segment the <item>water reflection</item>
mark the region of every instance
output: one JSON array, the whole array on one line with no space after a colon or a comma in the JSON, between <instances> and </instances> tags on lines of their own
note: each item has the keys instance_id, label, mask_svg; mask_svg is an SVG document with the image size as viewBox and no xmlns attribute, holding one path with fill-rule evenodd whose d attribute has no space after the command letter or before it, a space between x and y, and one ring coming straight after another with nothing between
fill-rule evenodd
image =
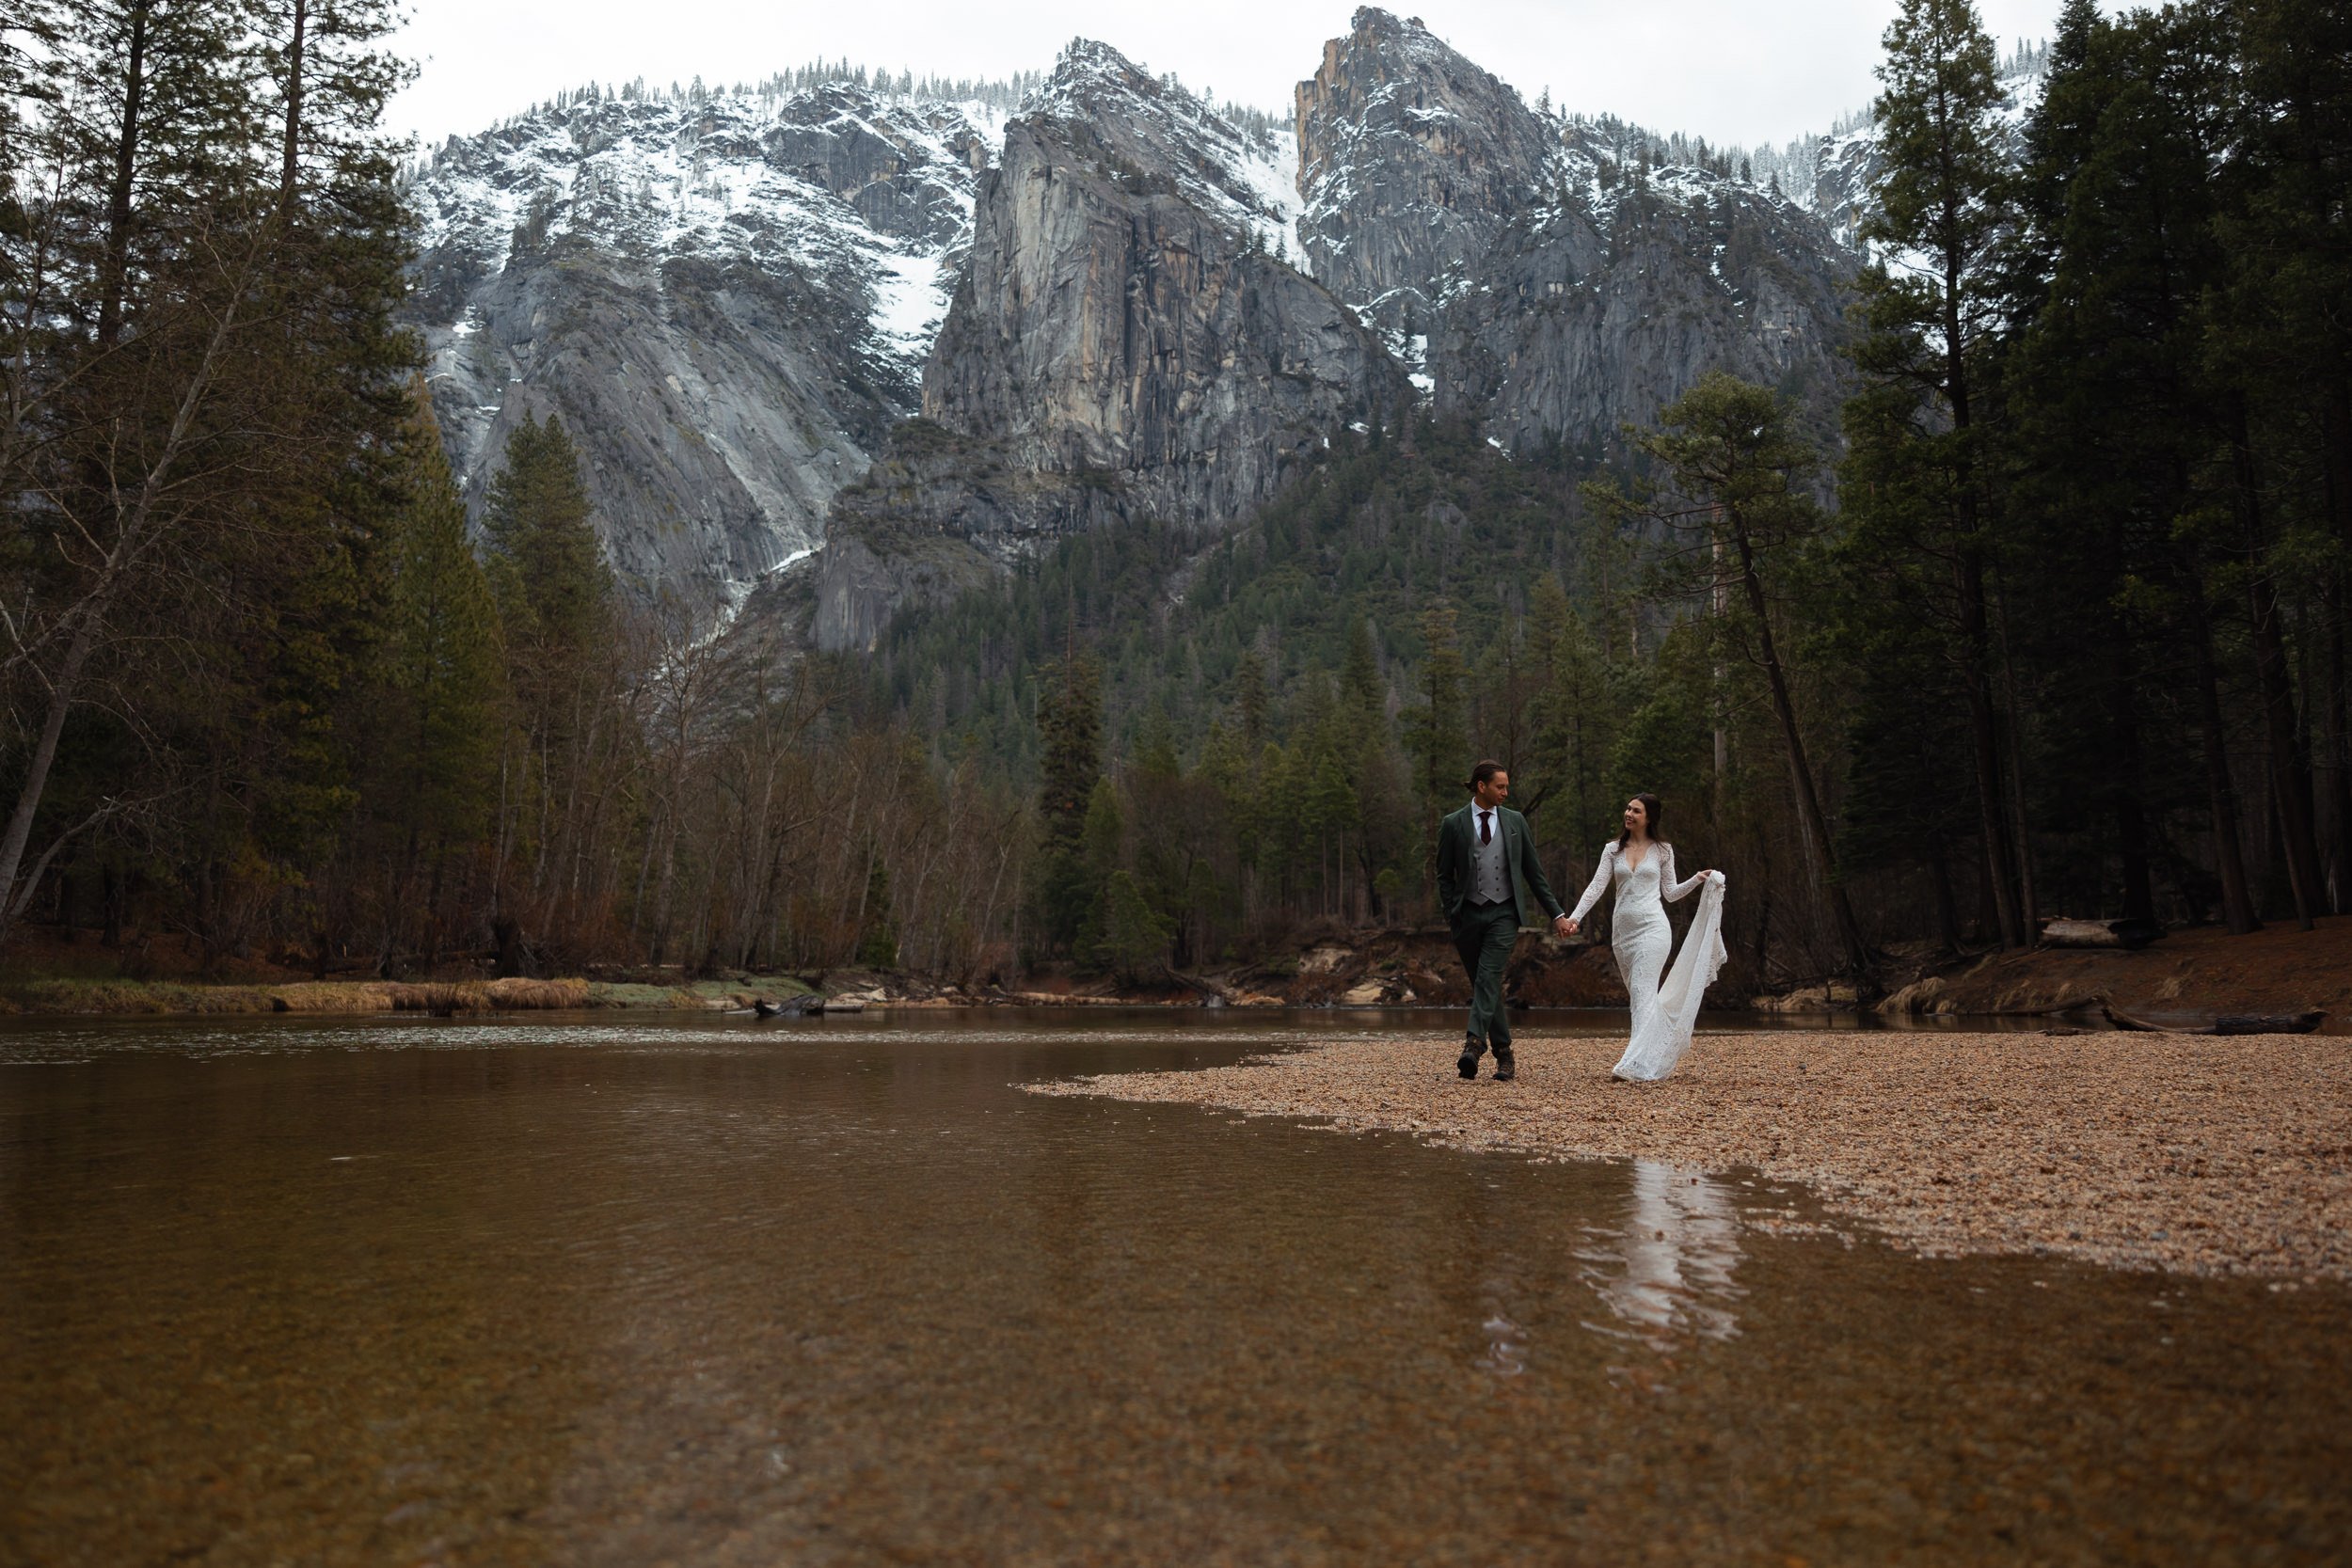
<instances>
[{"instance_id":1,"label":"water reflection","mask_svg":"<svg viewBox=\"0 0 2352 1568\"><path fill-rule=\"evenodd\" d=\"M1729 1193L1712 1178L1653 1162L1636 1160L1623 1228L1588 1230L1600 1243L1580 1251L1583 1276L1626 1328L1588 1323L1602 1333L1629 1334L1661 1344L1686 1333L1724 1340L1738 1333L1734 1304L1743 1292L1732 1276L1740 1258L1738 1222Z\"/></svg>"},{"instance_id":2,"label":"water reflection","mask_svg":"<svg viewBox=\"0 0 2352 1568\"><path fill-rule=\"evenodd\" d=\"M1943 1262L1737 1232L1726 1189L1659 1164L1544 1164L1154 1105L1025 1095L1029 1080L1208 1065L1331 1035L1342 1015L1252 1023L997 1012L762 1026L711 1019L0 1025L0 1568L310 1563L842 1565L879 1562L1858 1562L2352 1560L2352 1315L2340 1290L2272 1295L2256 1283L2169 1281L2156 1336L2145 1279L2020 1259Z\"/></svg>"}]
</instances>

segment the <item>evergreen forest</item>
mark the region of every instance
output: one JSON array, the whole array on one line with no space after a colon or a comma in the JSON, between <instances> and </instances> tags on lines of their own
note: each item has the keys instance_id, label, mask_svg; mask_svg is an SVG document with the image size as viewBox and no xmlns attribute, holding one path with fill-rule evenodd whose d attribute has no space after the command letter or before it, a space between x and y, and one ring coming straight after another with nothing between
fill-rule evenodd
<instances>
[{"instance_id":1,"label":"evergreen forest","mask_svg":"<svg viewBox=\"0 0 2352 1568\"><path fill-rule=\"evenodd\" d=\"M410 232L384 104L410 69L388 49L391 0L19 0L0 24L1 694L0 943L80 932L133 971L160 938L216 968L257 959L341 974L900 967L967 979L1050 960L1138 983L1269 955L1316 930L1429 923L1434 828L1479 755L1504 761L1561 895L1572 902L1629 792L1657 792L1682 864L1730 878L1726 938L1749 985L1880 978L1891 956L2028 946L2048 916L2308 927L2352 897L2352 13L2325 0L2202 0L2115 15L2066 0L2040 99L2020 117L1966 0L1906 0L1885 38L1875 116L1883 156L1852 298L1849 383L1826 404L1712 374L1608 451L1502 452L1474 429L1428 418L1344 433L1259 515L1216 531L1144 522L1060 539L994 585L900 614L870 655L756 658L621 595L601 551L572 436L559 420L523 422L469 517L400 321Z\"/></svg>"}]
</instances>

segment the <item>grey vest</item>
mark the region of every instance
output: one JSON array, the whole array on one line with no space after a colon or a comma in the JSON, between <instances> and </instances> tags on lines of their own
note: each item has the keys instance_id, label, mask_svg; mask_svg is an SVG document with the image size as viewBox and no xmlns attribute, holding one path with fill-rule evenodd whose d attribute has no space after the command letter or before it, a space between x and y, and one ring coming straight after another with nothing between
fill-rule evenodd
<instances>
[{"instance_id":1,"label":"grey vest","mask_svg":"<svg viewBox=\"0 0 2352 1568\"><path fill-rule=\"evenodd\" d=\"M1492 842L1480 844L1480 822L1482 808L1472 804L1469 823L1471 872L1466 901L1474 904L1498 904L1510 901L1514 894L1505 856L1505 833L1500 810L1491 814Z\"/></svg>"}]
</instances>

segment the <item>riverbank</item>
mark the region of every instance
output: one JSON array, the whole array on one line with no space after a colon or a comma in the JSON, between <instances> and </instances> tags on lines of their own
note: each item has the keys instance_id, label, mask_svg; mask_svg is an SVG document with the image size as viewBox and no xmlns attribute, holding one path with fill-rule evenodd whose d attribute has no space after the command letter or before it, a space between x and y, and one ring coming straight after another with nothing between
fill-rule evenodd
<instances>
[{"instance_id":1,"label":"riverbank","mask_svg":"<svg viewBox=\"0 0 2352 1568\"><path fill-rule=\"evenodd\" d=\"M39 930L20 932L0 985L0 1011L69 1015L206 1016L239 1013L529 1010L547 1008L744 1009L820 990L829 999L889 1007L1033 1006L1328 1007L1464 1006L1469 986L1443 931L1404 928L1350 932L1332 927L1311 933L1259 961L1129 984L1061 964L959 980L910 973L842 970L797 974L738 974L689 982L676 971L628 970L548 981L486 979L484 965L456 963L421 982L310 980L300 969L248 959L210 979L185 944L144 937L123 952ZM2058 1016L2098 1028L2104 1006L2177 1027L2218 1014L2327 1013L2322 1032L2352 1032L2352 917L2328 917L2308 933L2282 923L2241 938L2215 928L2178 928L2141 951L2042 948L1940 963L1917 947L1890 952L1880 1014L1890 1017ZM1532 932L1522 935L1505 981L1513 1007L1623 1007L1627 999L1609 947ZM1849 983L1817 985L1776 995L1756 993L1736 963L1708 992L1710 1007L1778 1013L1859 1012L1864 1006Z\"/></svg>"},{"instance_id":2,"label":"riverbank","mask_svg":"<svg viewBox=\"0 0 2352 1568\"><path fill-rule=\"evenodd\" d=\"M2320 918L2309 932L2282 920L2240 937L2216 927L2173 929L2138 951L2042 947L2016 953L1994 953L1926 975L1887 996L1878 1009L1884 1014L1972 1015L2050 1015L2076 1007L2093 1015L2103 1005L2134 1016L2214 1013L2290 1014L2317 1009L2328 1014L2326 1030L2352 1030L2352 915ZM1791 998L1801 1007L1815 1006L1813 992Z\"/></svg>"},{"instance_id":3,"label":"riverbank","mask_svg":"<svg viewBox=\"0 0 2352 1568\"><path fill-rule=\"evenodd\" d=\"M673 985L593 981L576 978L542 980L519 978L409 983L378 981L300 981L282 983L204 983L192 981L47 978L0 984L0 1012L33 1015L81 1016L211 1017L279 1013L361 1015L390 1012L463 1013L608 1009L740 1010L808 994L810 988L790 977L775 977L752 985L722 980Z\"/></svg>"},{"instance_id":4,"label":"riverbank","mask_svg":"<svg viewBox=\"0 0 2352 1568\"><path fill-rule=\"evenodd\" d=\"M1624 1085L1607 1073L1622 1041L1593 1037L1522 1040L1516 1083L1459 1081L1447 1042L1357 1038L1209 1070L1110 1075L1032 1086L1035 1092L1200 1105L1249 1115L1304 1117L1340 1131L1401 1131L1455 1148L1513 1150L1545 1158L1640 1158L1697 1170L1755 1173L1812 1187L1831 1213L1927 1255L2047 1253L2121 1268L2272 1276L2282 1285L2352 1279L2352 1048L2330 1037L1774 1032L1701 1036L1680 1072L1661 1085ZM1799 1211L1760 1202L1747 1218L1764 1229L1805 1227Z\"/></svg>"}]
</instances>

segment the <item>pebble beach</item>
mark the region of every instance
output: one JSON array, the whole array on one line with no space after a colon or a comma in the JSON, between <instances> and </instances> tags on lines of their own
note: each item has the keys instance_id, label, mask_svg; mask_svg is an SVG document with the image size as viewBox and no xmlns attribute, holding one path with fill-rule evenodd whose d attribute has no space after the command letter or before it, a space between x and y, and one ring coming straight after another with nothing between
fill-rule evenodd
<instances>
[{"instance_id":1,"label":"pebble beach","mask_svg":"<svg viewBox=\"0 0 2352 1568\"><path fill-rule=\"evenodd\" d=\"M1676 1076L1658 1084L1623 1084L1608 1074L1623 1041L1597 1037L1521 1037L1517 1082L1460 1081L1451 1040L1342 1037L1306 1049L1203 1070L1108 1075L1034 1085L1036 1092L1189 1103L1248 1115L1302 1118L1336 1131L1399 1131L1453 1147L1555 1158L1645 1159L1706 1172L1749 1172L1811 1188L1819 1207L1758 1202L1747 1220L1764 1229L1858 1229L1930 1256L2008 1253L2065 1256L2111 1267L2270 1277L2280 1287L2352 1279L2352 1040L2326 1036L2202 1037L2102 1032L2066 1035L1873 1031L1701 1034Z\"/></svg>"}]
</instances>

